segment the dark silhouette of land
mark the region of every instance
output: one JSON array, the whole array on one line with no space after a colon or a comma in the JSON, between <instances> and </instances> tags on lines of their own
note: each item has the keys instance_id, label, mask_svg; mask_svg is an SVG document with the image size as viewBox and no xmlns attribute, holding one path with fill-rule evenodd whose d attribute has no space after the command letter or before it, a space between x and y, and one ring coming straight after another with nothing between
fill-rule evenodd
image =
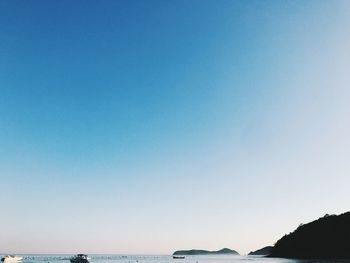
<instances>
[{"instance_id":1,"label":"dark silhouette of land","mask_svg":"<svg viewBox=\"0 0 350 263\"><path fill-rule=\"evenodd\" d=\"M271 246L267 246L265 247L255 251L250 252L248 255L270 255L273 247Z\"/></svg>"},{"instance_id":2,"label":"dark silhouette of land","mask_svg":"<svg viewBox=\"0 0 350 263\"><path fill-rule=\"evenodd\" d=\"M224 248L222 249L217 251L199 250L195 249L189 250L179 250L174 252L173 255L223 255L227 254L234 255L239 255L239 253L237 251L226 248Z\"/></svg>"},{"instance_id":3,"label":"dark silhouette of land","mask_svg":"<svg viewBox=\"0 0 350 263\"><path fill-rule=\"evenodd\" d=\"M327 215L312 222L307 224L302 224L293 232L283 237L277 241L271 252L270 257L278 257L304 259L350 259L350 212L339 215Z\"/></svg>"}]
</instances>

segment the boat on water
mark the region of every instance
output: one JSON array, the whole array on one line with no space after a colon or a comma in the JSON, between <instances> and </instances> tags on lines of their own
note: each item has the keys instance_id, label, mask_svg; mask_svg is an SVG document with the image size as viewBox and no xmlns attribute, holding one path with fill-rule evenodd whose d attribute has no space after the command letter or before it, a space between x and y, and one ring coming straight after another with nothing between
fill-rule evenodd
<instances>
[{"instance_id":1,"label":"boat on water","mask_svg":"<svg viewBox=\"0 0 350 263\"><path fill-rule=\"evenodd\" d=\"M185 256L177 256L173 255L173 259L185 259Z\"/></svg>"},{"instance_id":2,"label":"boat on water","mask_svg":"<svg viewBox=\"0 0 350 263\"><path fill-rule=\"evenodd\" d=\"M15 263L20 262L23 258L23 257L12 255L8 255L4 256L2 259L1 257L1 262L8 263Z\"/></svg>"},{"instance_id":3,"label":"boat on water","mask_svg":"<svg viewBox=\"0 0 350 263\"><path fill-rule=\"evenodd\" d=\"M70 258L70 262L73 263L89 263L88 259L89 259L87 255L83 254L78 254Z\"/></svg>"}]
</instances>

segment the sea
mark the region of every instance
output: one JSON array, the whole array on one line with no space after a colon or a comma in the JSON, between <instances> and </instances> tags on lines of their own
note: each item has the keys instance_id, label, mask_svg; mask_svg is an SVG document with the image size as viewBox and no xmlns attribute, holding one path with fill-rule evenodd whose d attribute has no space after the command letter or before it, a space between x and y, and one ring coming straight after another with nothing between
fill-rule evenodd
<instances>
[{"instance_id":1,"label":"sea","mask_svg":"<svg viewBox=\"0 0 350 263\"><path fill-rule=\"evenodd\" d=\"M342 260L302 260L278 258L268 258L260 256L219 255L197 256L186 256L185 259L173 259L171 255L97 255L93 255L89 254L89 263L350 263L350 260L346 261ZM22 263L70 263L69 259L73 255L49 255L19 255L23 257Z\"/></svg>"}]
</instances>

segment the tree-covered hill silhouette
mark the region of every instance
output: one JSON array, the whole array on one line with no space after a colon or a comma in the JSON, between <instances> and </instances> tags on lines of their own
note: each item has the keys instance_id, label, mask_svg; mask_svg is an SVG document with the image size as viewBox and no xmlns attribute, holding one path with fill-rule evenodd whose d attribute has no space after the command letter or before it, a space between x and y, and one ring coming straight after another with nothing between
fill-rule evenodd
<instances>
[{"instance_id":1,"label":"tree-covered hill silhouette","mask_svg":"<svg viewBox=\"0 0 350 263\"><path fill-rule=\"evenodd\" d=\"M283 237L277 241L271 252L270 256L273 257L300 258L298 259L350 259L350 212L339 215L327 215L312 222L307 224L302 224L293 232Z\"/></svg>"}]
</instances>

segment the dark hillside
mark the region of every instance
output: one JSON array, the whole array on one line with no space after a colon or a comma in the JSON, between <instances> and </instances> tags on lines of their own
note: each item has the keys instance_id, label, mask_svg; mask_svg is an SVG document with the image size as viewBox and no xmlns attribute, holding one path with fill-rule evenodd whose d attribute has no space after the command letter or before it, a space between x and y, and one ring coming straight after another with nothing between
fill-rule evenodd
<instances>
[{"instance_id":1,"label":"dark hillside","mask_svg":"<svg viewBox=\"0 0 350 263\"><path fill-rule=\"evenodd\" d=\"M307 224L301 225L293 232L279 239L273 248L270 257L281 257L307 259L350 259L350 212L339 215L327 215L317 220Z\"/></svg>"}]
</instances>

